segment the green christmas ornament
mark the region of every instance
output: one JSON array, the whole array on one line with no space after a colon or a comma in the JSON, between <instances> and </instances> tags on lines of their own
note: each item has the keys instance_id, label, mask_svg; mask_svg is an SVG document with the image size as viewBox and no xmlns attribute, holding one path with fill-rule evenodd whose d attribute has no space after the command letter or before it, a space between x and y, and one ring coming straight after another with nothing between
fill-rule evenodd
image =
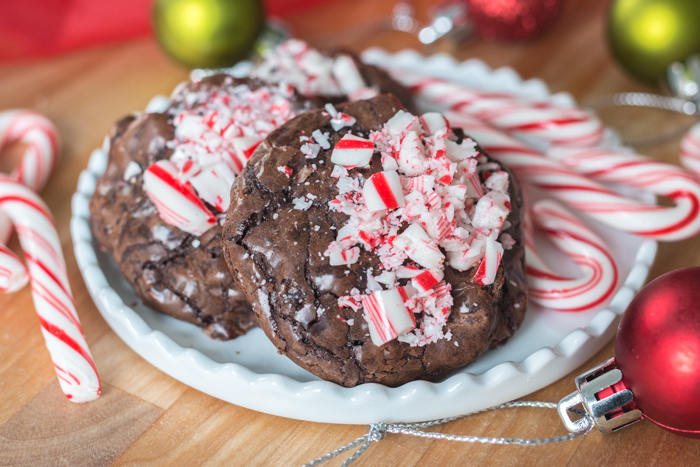
<instances>
[{"instance_id":1,"label":"green christmas ornament","mask_svg":"<svg viewBox=\"0 0 700 467\"><path fill-rule=\"evenodd\" d=\"M256 40L264 28L264 12L261 0L156 0L153 13L153 24L156 36L163 48L176 60L189 67L214 68L229 66L246 57L252 50Z\"/></svg>"},{"instance_id":2,"label":"green christmas ornament","mask_svg":"<svg viewBox=\"0 0 700 467\"><path fill-rule=\"evenodd\" d=\"M657 85L665 76L668 66L675 61L683 61L691 55L700 52L700 0L617 0L612 4L608 20L608 36L611 49L620 64L636 77Z\"/></svg>"}]
</instances>

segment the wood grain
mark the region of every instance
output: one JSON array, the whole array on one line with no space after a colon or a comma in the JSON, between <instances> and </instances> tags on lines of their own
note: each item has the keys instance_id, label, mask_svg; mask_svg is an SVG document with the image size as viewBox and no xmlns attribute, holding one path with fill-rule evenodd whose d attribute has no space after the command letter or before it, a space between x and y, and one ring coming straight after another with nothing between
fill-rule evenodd
<instances>
[{"instance_id":1,"label":"wood grain","mask_svg":"<svg viewBox=\"0 0 700 467\"><path fill-rule=\"evenodd\" d=\"M103 385L103 394L96 402L81 405L67 403L58 383L53 380L43 391L23 407L16 415L0 428L0 465L55 466L89 465L95 467L108 466L150 426L164 410L107 384Z\"/></svg>"},{"instance_id":2,"label":"wood grain","mask_svg":"<svg viewBox=\"0 0 700 467\"><path fill-rule=\"evenodd\" d=\"M46 60L0 66L0 109L23 107L43 112L55 121L63 138L63 159L43 195L55 217L66 258L79 315L106 388L102 399L87 405L73 405L60 396L48 354L45 349L28 290L0 297L0 440L0 465L141 465L299 465L331 451L364 434L367 427L318 424L265 415L222 402L179 383L142 360L111 331L97 311L84 286L73 256L69 230L70 198L92 148L99 146L113 121L132 110L143 108L153 94L166 93L187 77L187 71L169 61L152 40L99 47ZM380 466L405 465L698 465L700 442L671 435L644 421L608 437L595 433L569 443L532 447L472 445L388 435L384 441L370 447L356 465ZM605 14L609 4L607 0L568 0L553 28L542 37L524 44L473 42L456 48L444 44L424 52L448 52L459 60L477 57L493 67L511 66L525 78L542 78L554 92L567 91L584 104L598 96L621 91L656 91L626 76L610 57L605 40ZM434 429L455 434L534 437L562 435L565 431L553 411L514 409L479 415ZM289 19L299 36L320 42L320 36L364 23L368 17L389 14L394 0L339 0ZM687 118L656 111L617 109L600 112L607 123L629 138L672 130L688 123ZM661 246L650 277L681 267L700 264L700 238ZM525 398L529 400L555 401L574 390L574 376L615 354L612 342L589 361L559 381ZM415 38L399 33L389 32L354 37L346 46L357 51L375 45L392 51L419 46ZM678 140L642 151L665 162L677 163ZM426 18L430 0L415 1L420 16ZM338 465L351 454L346 453L328 465ZM10 246L19 252L16 240Z\"/></svg>"}]
</instances>

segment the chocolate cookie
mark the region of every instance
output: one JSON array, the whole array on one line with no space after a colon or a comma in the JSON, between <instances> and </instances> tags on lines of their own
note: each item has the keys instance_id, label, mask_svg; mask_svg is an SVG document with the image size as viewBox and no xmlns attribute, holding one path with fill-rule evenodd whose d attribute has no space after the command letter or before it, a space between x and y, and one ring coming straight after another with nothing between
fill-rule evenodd
<instances>
[{"instance_id":1,"label":"chocolate cookie","mask_svg":"<svg viewBox=\"0 0 700 467\"><path fill-rule=\"evenodd\" d=\"M291 85L300 93L307 96L322 96L325 101L335 104L344 102L371 98L377 95L390 93L395 95L407 109L414 109L414 100L409 90L397 83L383 70L375 66L364 63L353 53L345 50L337 51L318 51L299 39L290 39L265 53L262 59L255 64L251 72L251 76L270 82L281 82Z\"/></svg>"},{"instance_id":2,"label":"chocolate cookie","mask_svg":"<svg viewBox=\"0 0 700 467\"><path fill-rule=\"evenodd\" d=\"M261 327L280 352L319 377L348 387L371 382L394 386L416 379L436 380L473 361L487 349L510 338L524 318L526 298L521 210L523 201L516 180L505 167L493 161L458 130L450 130L442 116L432 113L417 118L404 111L395 97L386 95L338 106L336 116L317 110L298 116L271 133L257 149L241 176L234 183L222 239L225 258L238 285L251 302ZM311 136L324 147L311 157L303 148Z\"/></svg>"},{"instance_id":3,"label":"chocolate cookie","mask_svg":"<svg viewBox=\"0 0 700 467\"><path fill-rule=\"evenodd\" d=\"M189 173L179 170L176 176L196 186L195 180L206 172L205 154L198 152L202 146L193 135L177 136L179 130L200 131L194 124L209 119L207 137L216 137L217 125L231 118L226 112L236 108L234 101L245 104L248 100L274 98L281 110L264 110L274 113L276 120L253 122L259 127L260 140L280 123L300 112L317 107L321 102L297 96L293 91L251 80L218 75L184 87L175 94L169 109L162 113L151 113L128 116L117 122L111 130L108 167L98 182L90 203L93 230L101 247L112 253L124 276L147 305L158 311L202 327L207 334L218 339L233 339L257 325L249 303L234 285L222 256L220 219L226 209L214 200L199 202L216 222L199 235L181 229L166 221L144 188L144 174L157 163L188 169ZM232 151L228 165L234 170L245 163L245 154L234 153L231 147L220 145L218 149ZM231 134L234 124L226 134L230 141L243 141L250 145L257 144L253 137ZM231 188L226 184L226 198ZM253 113L249 118L256 119L258 114Z\"/></svg>"}]
</instances>

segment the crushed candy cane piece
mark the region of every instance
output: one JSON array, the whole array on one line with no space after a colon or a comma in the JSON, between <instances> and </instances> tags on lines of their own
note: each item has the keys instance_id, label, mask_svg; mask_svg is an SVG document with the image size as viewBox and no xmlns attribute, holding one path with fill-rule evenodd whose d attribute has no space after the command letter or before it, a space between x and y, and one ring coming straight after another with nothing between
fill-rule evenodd
<instances>
[{"instance_id":1,"label":"crushed candy cane piece","mask_svg":"<svg viewBox=\"0 0 700 467\"><path fill-rule=\"evenodd\" d=\"M413 223L401 233L394 242L394 244L405 251L409 258L426 268L438 268L444 260L444 256L433 239L431 239L420 225Z\"/></svg>"},{"instance_id":2,"label":"crushed candy cane piece","mask_svg":"<svg viewBox=\"0 0 700 467\"><path fill-rule=\"evenodd\" d=\"M361 91L366 85L352 57L345 54L341 54L334 57L326 55L311 47L306 43L297 39L290 39L274 47L270 48L264 53L261 61L256 64L251 72L251 76L268 82L281 83L287 83L295 88L302 94L315 96L322 95L333 96L348 95Z\"/></svg>"},{"instance_id":3,"label":"crushed candy cane piece","mask_svg":"<svg viewBox=\"0 0 700 467\"><path fill-rule=\"evenodd\" d=\"M325 149L329 149L330 148L330 144L326 136L319 130L317 129L312 132L312 136L321 148Z\"/></svg>"},{"instance_id":4,"label":"crushed candy cane piece","mask_svg":"<svg viewBox=\"0 0 700 467\"><path fill-rule=\"evenodd\" d=\"M324 255L329 257L330 266L349 265L355 264L358 261L360 252L359 247L354 247L347 249L342 249L339 243L331 243L331 245ZM333 246L337 246L337 248L332 248Z\"/></svg>"},{"instance_id":5,"label":"crushed candy cane piece","mask_svg":"<svg viewBox=\"0 0 700 467\"><path fill-rule=\"evenodd\" d=\"M293 205L295 210L307 210L311 207L313 203L312 198L313 200L313 195L308 194L303 197L298 197L292 200Z\"/></svg>"},{"instance_id":6,"label":"crushed candy cane piece","mask_svg":"<svg viewBox=\"0 0 700 467\"><path fill-rule=\"evenodd\" d=\"M483 285L488 285L493 283L495 279L503 254L503 248L501 244L497 242L491 237L486 237L485 242L485 249L482 261L474 276L474 282Z\"/></svg>"},{"instance_id":7,"label":"crushed candy cane piece","mask_svg":"<svg viewBox=\"0 0 700 467\"><path fill-rule=\"evenodd\" d=\"M286 166L278 166L277 169L278 171L284 173L289 179L293 173L293 169L285 165Z\"/></svg>"},{"instance_id":8,"label":"crushed candy cane piece","mask_svg":"<svg viewBox=\"0 0 700 467\"><path fill-rule=\"evenodd\" d=\"M445 129L449 129L449 124L446 118L442 114L435 112L429 112L420 116L420 121L422 126L428 134L432 135L436 135L439 130Z\"/></svg>"},{"instance_id":9,"label":"crushed candy cane piece","mask_svg":"<svg viewBox=\"0 0 700 467\"><path fill-rule=\"evenodd\" d=\"M335 165L332 171L331 176L331 177L336 178L347 177L349 173L347 169L344 167L340 165Z\"/></svg>"},{"instance_id":10,"label":"crushed candy cane piece","mask_svg":"<svg viewBox=\"0 0 700 467\"><path fill-rule=\"evenodd\" d=\"M471 224L478 228L493 229L500 229L510 211L511 206L509 196L505 193L497 191L491 191L483 196L477 203Z\"/></svg>"},{"instance_id":11,"label":"crushed candy cane piece","mask_svg":"<svg viewBox=\"0 0 700 467\"><path fill-rule=\"evenodd\" d=\"M173 95L171 105L165 112L174 129L174 138L168 141L155 140L149 149L149 154L153 154L165 147L173 151L169 161L172 165L166 170L182 187L181 193L192 191L204 207L203 201L224 213L230 202L230 191L235 175L240 174L255 150L270 132L297 114L292 108L293 89L285 85L258 85L237 83L232 77L226 77L216 86L184 87ZM192 201L179 206L157 196L159 215L167 222L189 232L194 231L201 232L207 226L202 208ZM147 178L159 186L152 173ZM190 219L198 209L200 214Z\"/></svg>"},{"instance_id":12,"label":"crushed candy cane piece","mask_svg":"<svg viewBox=\"0 0 700 467\"><path fill-rule=\"evenodd\" d=\"M199 236L219 223L217 219L199 198L189 182L182 182L177 179L177 168L169 160L160 160L150 166L144 173L144 190L156 207L161 218L166 222L184 231Z\"/></svg>"},{"instance_id":13,"label":"crushed candy cane piece","mask_svg":"<svg viewBox=\"0 0 700 467\"><path fill-rule=\"evenodd\" d=\"M444 277L444 273L438 269L433 270L426 270L417 275L412 279L411 283L415 289L419 292L425 292L434 288Z\"/></svg>"},{"instance_id":14,"label":"crushed candy cane piece","mask_svg":"<svg viewBox=\"0 0 700 467\"><path fill-rule=\"evenodd\" d=\"M425 114L422 119L400 110L379 130L370 131L367 141L372 143L371 151L380 153L383 170L368 177L354 167L363 166L356 160L337 160L332 174L337 178L338 195L328 203L330 208L349 216L348 222L339 229L335 241L330 243L326 256L358 247L377 258L379 265L365 269L366 289L338 298L339 306L356 309L357 303L362 302L373 342L378 346L394 338L413 346L423 346L442 339L451 340L452 334L446 326L454 302L451 285L444 280L446 266L462 271L477 267L473 280L482 285L492 284L499 267L504 247L497 241L511 208L507 193L509 177L498 165L479 155L473 140L457 138L444 118L438 114ZM407 310L421 324L402 333L390 329L383 315L382 294L399 292L404 307L394 305L391 310ZM362 162L368 165L372 157L369 153ZM512 237L504 236L506 242Z\"/></svg>"},{"instance_id":15,"label":"crushed candy cane piece","mask_svg":"<svg viewBox=\"0 0 700 467\"><path fill-rule=\"evenodd\" d=\"M336 57L332 66L332 74L339 86L341 93L345 94L349 96L355 92L367 87L354 59L348 55L341 54Z\"/></svg>"},{"instance_id":16,"label":"crushed candy cane piece","mask_svg":"<svg viewBox=\"0 0 700 467\"><path fill-rule=\"evenodd\" d=\"M398 136L405 132L421 133L421 128L418 117L414 116L408 112L400 109L394 116L387 121L385 128L390 136Z\"/></svg>"},{"instance_id":17,"label":"crushed candy cane piece","mask_svg":"<svg viewBox=\"0 0 700 467\"><path fill-rule=\"evenodd\" d=\"M375 345L380 346L415 328L415 315L408 310L398 289L385 290L375 291L362 299L362 303L364 310L364 316L369 326L370 336Z\"/></svg>"},{"instance_id":18,"label":"crushed candy cane piece","mask_svg":"<svg viewBox=\"0 0 700 467\"><path fill-rule=\"evenodd\" d=\"M310 143L306 142L299 148L304 154L306 159L315 159L318 155L321 148L319 144Z\"/></svg>"},{"instance_id":19,"label":"crushed candy cane piece","mask_svg":"<svg viewBox=\"0 0 700 467\"><path fill-rule=\"evenodd\" d=\"M400 169L406 176L415 176L422 175L425 171L425 165L426 159L424 153L424 147L417 133L413 131L409 131L402 139L400 149L397 160Z\"/></svg>"},{"instance_id":20,"label":"crushed candy cane piece","mask_svg":"<svg viewBox=\"0 0 700 467\"><path fill-rule=\"evenodd\" d=\"M331 157L331 162L341 165L347 168L362 167L368 166L371 160L375 147L372 141L350 134L346 134L336 145L333 150Z\"/></svg>"},{"instance_id":21,"label":"crushed candy cane piece","mask_svg":"<svg viewBox=\"0 0 700 467\"><path fill-rule=\"evenodd\" d=\"M343 128L352 126L356 123L356 119L348 114L342 113L337 113L331 118L330 123L332 127L336 132Z\"/></svg>"},{"instance_id":22,"label":"crushed candy cane piece","mask_svg":"<svg viewBox=\"0 0 700 467\"><path fill-rule=\"evenodd\" d=\"M223 162L219 162L202 170L195 176L190 179L190 182L196 191L200 198L221 212L227 212L230 202L230 195L231 187L235 179L235 175L228 165Z\"/></svg>"},{"instance_id":23,"label":"crushed candy cane piece","mask_svg":"<svg viewBox=\"0 0 700 467\"><path fill-rule=\"evenodd\" d=\"M363 189L363 198L366 206L369 211L379 211L385 209L393 209L404 206L405 202L399 177L397 171L384 171L373 174L365 183Z\"/></svg>"},{"instance_id":24,"label":"crushed candy cane piece","mask_svg":"<svg viewBox=\"0 0 700 467\"><path fill-rule=\"evenodd\" d=\"M123 181L129 181L134 177L142 173L142 169L140 165L135 161L130 161L125 168L123 176Z\"/></svg>"},{"instance_id":25,"label":"crushed candy cane piece","mask_svg":"<svg viewBox=\"0 0 700 467\"><path fill-rule=\"evenodd\" d=\"M325 109L331 117L332 118L336 117L338 114L338 112L332 103L326 103L324 107Z\"/></svg>"}]
</instances>

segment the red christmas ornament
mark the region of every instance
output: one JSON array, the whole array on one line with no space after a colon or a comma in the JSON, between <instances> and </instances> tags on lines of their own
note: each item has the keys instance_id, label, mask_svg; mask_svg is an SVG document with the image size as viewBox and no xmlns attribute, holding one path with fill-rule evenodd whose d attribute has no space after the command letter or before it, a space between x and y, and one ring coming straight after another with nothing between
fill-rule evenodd
<instances>
[{"instance_id":1,"label":"red christmas ornament","mask_svg":"<svg viewBox=\"0 0 700 467\"><path fill-rule=\"evenodd\" d=\"M649 283L632 301L623 315L619 326L615 349L617 366L622 372L622 383L633 392L635 405L642 411L644 417L669 431L686 436L700 438L700 267L691 267L670 272Z\"/></svg>"},{"instance_id":2,"label":"red christmas ornament","mask_svg":"<svg viewBox=\"0 0 700 467\"><path fill-rule=\"evenodd\" d=\"M648 284L631 302L623 315L618 330L616 344L616 356L576 378L577 391L559 401L558 409L563 422L570 431L580 432L586 429L591 420L602 433L611 433L644 418L676 434L700 439L700 310L700 267L691 267L667 273ZM570 417L577 405L581 405L589 417L575 420Z\"/></svg>"},{"instance_id":3,"label":"red christmas ornament","mask_svg":"<svg viewBox=\"0 0 700 467\"><path fill-rule=\"evenodd\" d=\"M562 0L466 0L469 9L468 14L477 35L485 39L514 40L523 40L532 38L538 35L546 29L557 15Z\"/></svg>"}]
</instances>

